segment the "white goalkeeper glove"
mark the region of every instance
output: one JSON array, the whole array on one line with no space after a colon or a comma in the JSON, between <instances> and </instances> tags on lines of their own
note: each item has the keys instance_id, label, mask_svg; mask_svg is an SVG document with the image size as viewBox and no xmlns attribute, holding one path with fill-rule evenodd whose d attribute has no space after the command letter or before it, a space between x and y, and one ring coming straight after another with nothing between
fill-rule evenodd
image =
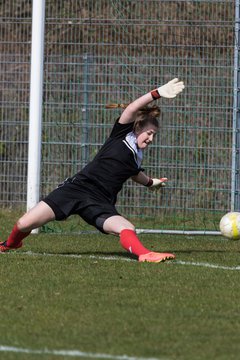
<instances>
[{"instance_id":1,"label":"white goalkeeper glove","mask_svg":"<svg viewBox=\"0 0 240 360\"><path fill-rule=\"evenodd\" d=\"M177 94L179 94L185 87L183 81L179 81L179 79L177 78L175 78L173 79L164 85L159 87L151 92L153 99L155 100L161 97L166 98L175 98Z\"/></svg>"},{"instance_id":2,"label":"white goalkeeper glove","mask_svg":"<svg viewBox=\"0 0 240 360\"><path fill-rule=\"evenodd\" d=\"M146 185L149 189L151 191L157 191L161 188L165 186L166 186L166 182L168 181L168 178L162 178L158 179L154 178L149 178L148 184Z\"/></svg>"}]
</instances>

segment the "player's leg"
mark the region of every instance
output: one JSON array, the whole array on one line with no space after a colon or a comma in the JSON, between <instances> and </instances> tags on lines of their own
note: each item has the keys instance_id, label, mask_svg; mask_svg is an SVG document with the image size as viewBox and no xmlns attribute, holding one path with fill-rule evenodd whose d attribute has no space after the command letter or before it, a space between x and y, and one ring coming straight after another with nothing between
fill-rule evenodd
<instances>
[{"instance_id":1,"label":"player's leg","mask_svg":"<svg viewBox=\"0 0 240 360\"><path fill-rule=\"evenodd\" d=\"M107 233L115 234L120 236L120 242L123 248L132 253L138 256L138 260L142 262L144 261L151 262L159 262L175 258L175 255L168 253L160 253L152 252L148 249L143 246L136 234L134 225L122 216L118 215L114 215L106 219L103 225L103 230Z\"/></svg>"},{"instance_id":2,"label":"player's leg","mask_svg":"<svg viewBox=\"0 0 240 360\"><path fill-rule=\"evenodd\" d=\"M136 235L135 230L135 228L133 224L123 217L119 215L115 215L110 217L106 219L103 225L103 230L107 233L115 234L120 236L120 242L124 249L138 256L144 254L151 252L143 246Z\"/></svg>"},{"instance_id":3,"label":"player's leg","mask_svg":"<svg viewBox=\"0 0 240 360\"><path fill-rule=\"evenodd\" d=\"M45 203L46 202L41 201L33 208L22 216L17 222L14 226L8 238L5 242L0 243L0 252L4 252L12 249L16 249L22 246L22 240L28 236L32 230L41 226L55 219L55 215L53 211L50 206Z\"/></svg>"},{"instance_id":4,"label":"player's leg","mask_svg":"<svg viewBox=\"0 0 240 360\"><path fill-rule=\"evenodd\" d=\"M31 209L26 213L17 221L17 225L20 231L24 232L28 232L45 224L50 221L54 220L55 218L55 214L52 209L48 204L43 201L40 201L36 206Z\"/></svg>"}]
</instances>

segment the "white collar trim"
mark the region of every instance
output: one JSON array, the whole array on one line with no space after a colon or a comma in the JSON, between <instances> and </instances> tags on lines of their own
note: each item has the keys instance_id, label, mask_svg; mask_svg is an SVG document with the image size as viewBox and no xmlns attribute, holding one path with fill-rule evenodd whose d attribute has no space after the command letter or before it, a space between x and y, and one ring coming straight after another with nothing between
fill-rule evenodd
<instances>
[{"instance_id":1,"label":"white collar trim","mask_svg":"<svg viewBox=\"0 0 240 360\"><path fill-rule=\"evenodd\" d=\"M128 133L123 141L128 148L133 152L134 158L139 168L141 165L141 164L143 156L142 149L139 149L137 146L137 140L136 136L133 132L129 132L131 133Z\"/></svg>"}]
</instances>

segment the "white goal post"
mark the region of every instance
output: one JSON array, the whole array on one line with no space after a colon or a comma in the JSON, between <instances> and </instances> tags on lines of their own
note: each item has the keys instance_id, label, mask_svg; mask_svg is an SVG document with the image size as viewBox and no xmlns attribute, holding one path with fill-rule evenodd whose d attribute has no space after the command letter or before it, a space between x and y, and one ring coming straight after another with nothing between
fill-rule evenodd
<instances>
[{"instance_id":1,"label":"white goal post","mask_svg":"<svg viewBox=\"0 0 240 360\"><path fill-rule=\"evenodd\" d=\"M30 92L29 130L28 151L28 167L27 190L27 211L37 204L39 200L40 184L41 145L42 117L42 104L43 82L43 68L44 46L44 34L45 12L45 0L33 0L32 21L32 30L31 53L31 69Z\"/></svg>"}]
</instances>

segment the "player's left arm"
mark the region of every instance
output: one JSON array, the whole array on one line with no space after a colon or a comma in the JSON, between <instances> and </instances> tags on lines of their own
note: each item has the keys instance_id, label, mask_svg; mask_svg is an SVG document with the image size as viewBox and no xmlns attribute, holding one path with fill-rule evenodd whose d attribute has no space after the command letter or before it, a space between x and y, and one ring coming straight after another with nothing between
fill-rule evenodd
<instances>
[{"instance_id":1,"label":"player's left arm","mask_svg":"<svg viewBox=\"0 0 240 360\"><path fill-rule=\"evenodd\" d=\"M144 172L140 171L138 174L138 175L133 176L132 179L133 181L138 183L147 187L151 190L157 190L160 188L165 186L168 179L164 177L164 178L157 179L159 178L152 178L146 175Z\"/></svg>"}]
</instances>

